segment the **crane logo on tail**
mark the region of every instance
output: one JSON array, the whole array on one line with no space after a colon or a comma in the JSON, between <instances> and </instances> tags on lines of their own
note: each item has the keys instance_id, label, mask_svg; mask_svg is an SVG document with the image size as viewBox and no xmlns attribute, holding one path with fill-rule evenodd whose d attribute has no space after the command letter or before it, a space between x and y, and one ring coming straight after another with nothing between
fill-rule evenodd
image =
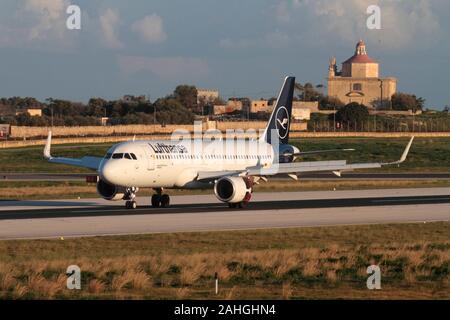
<instances>
[{"instance_id":1,"label":"crane logo on tail","mask_svg":"<svg viewBox=\"0 0 450 320\"><path fill-rule=\"evenodd\" d=\"M289 117L288 112L285 106L281 106L278 110L276 116L276 127L278 130L278 135L280 139L284 139L287 135L289 130Z\"/></svg>"}]
</instances>

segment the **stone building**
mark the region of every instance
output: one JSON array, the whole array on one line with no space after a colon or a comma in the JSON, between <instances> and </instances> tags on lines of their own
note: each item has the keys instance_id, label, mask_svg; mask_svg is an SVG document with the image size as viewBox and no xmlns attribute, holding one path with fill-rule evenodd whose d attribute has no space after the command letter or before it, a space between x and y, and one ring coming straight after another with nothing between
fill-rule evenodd
<instances>
[{"instance_id":1,"label":"stone building","mask_svg":"<svg viewBox=\"0 0 450 320\"><path fill-rule=\"evenodd\" d=\"M214 101L219 98L219 90L215 89L207 89L197 88L197 104L205 103L206 104L210 103Z\"/></svg>"},{"instance_id":2,"label":"stone building","mask_svg":"<svg viewBox=\"0 0 450 320\"><path fill-rule=\"evenodd\" d=\"M20 109L16 110L16 115L23 114L27 114L31 116L37 116L41 117L42 115L42 109L40 108L22 108L24 109Z\"/></svg>"},{"instance_id":3,"label":"stone building","mask_svg":"<svg viewBox=\"0 0 450 320\"><path fill-rule=\"evenodd\" d=\"M360 103L372 108L379 109L377 108L385 109L389 108L392 95L396 93L397 82L396 78L390 77L381 78L379 75L379 63L368 56L364 41L360 40L356 46L355 54L346 61L342 63L342 70L338 72L335 58L330 59L328 75L328 96L337 98L346 104L353 102Z\"/></svg>"},{"instance_id":4,"label":"stone building","mask_svg":"<svg viewBox=\"0 0 450 320\"><path fill-rule=\"evenodd\" d=\"M250 111L251 113L266 112L270 112L269 105L267 100L252 100L250 106Z\"/></svg>"}]
</instances>

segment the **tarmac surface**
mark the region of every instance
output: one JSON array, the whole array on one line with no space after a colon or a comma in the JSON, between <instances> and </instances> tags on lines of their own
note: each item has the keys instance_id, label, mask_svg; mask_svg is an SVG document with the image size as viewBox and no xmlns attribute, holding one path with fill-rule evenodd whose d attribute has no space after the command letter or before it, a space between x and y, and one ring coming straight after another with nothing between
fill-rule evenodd
<instances>
[{"instance_id":1,"label":"tarmac surface","mask_svg":"<svg viewBox=\"0 0 450 320\"><path fill-rule=\"evenodd\" d=\"M156 233L255 229L369 224L450 221L450 188L418 188L416 189L385 189L353 191L318 191L267 193L255 193L249 205L243 209L229 209L227 205L218 201L213 195L172 196L170 208L153 208L149 206L150 198L138 198L138 208L133 210L124 208L124 201L112 202L100 199L24 201L0 201L0 239L27 239Z\"/></svg>"}]
</instances>

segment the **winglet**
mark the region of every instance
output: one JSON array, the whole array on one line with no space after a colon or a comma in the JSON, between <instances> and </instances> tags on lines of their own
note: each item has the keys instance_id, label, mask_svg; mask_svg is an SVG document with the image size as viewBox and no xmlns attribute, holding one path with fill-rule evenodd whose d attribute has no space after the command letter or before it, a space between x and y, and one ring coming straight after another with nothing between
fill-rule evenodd
<instances>
[{"instance_id":1,"label":"winglet","mask_svg":"<svg viewBox=\"0 0 450 320\"><path fill-rule=\"evenodd\" d=\"M413 140L414 140L414 136L412 136L404 150L404 151L400 159L400 160L394 162L388 163L384 163L388 165L399 164L403 163L406 159L412 144Z\"/></svg>"},{"instance_id":2,"label":"winglet","mask_svg":"<svg viewBox=\"0 0 450 320\"><path fill-rule=\"evenodd\" d=\"M48 160L52 158L51 153L51 139L52 133L53 132L49 131L46 144L45 145L43 153L44 157L44 158L48 159Z\"/></svg>"}]
</instances>

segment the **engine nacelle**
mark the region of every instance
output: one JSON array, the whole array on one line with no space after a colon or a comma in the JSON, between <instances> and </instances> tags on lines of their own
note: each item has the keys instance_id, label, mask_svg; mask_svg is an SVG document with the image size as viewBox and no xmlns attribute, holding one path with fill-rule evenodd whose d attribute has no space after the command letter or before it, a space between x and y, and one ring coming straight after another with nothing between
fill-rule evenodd
<instances>
[{"instance_id":1,"label":"engine nacelle","mask_svg":"<svg viewBox=\"0 0 450 320\"><path fill-rule=\"evenodd\" d=\"M223 177L218 180L215 184L214 188L214 192L216 196L220 201L230 203L248 202L250 200L252 189L252 184L250 178L234 177Z\"/></svg>"},{"instance_id":2,"label":"engine nacelle","mask_svg":"<svg viewBox=\"0 0 450 320\"><path fill-rule=\"evenodd\" d=\"M290 145L280 145L279 150L279 162L282 163L290 163L295 161L298 157L297 157L292 154L299 153L300 151L297 147Z\"/></svg>"},{"instance_id":3,"label":"engine nacelle","mask_svg":"<svg viewBox=\"0 0 450 320\"><path fill-rule=\"evenodd\" d=\"M97 182L97 191L101 197L102 197L107 200L116 201L125 199L126 192L126 188L116 186L108 183L101 179Z\"/></svg>"}]
</instances>

